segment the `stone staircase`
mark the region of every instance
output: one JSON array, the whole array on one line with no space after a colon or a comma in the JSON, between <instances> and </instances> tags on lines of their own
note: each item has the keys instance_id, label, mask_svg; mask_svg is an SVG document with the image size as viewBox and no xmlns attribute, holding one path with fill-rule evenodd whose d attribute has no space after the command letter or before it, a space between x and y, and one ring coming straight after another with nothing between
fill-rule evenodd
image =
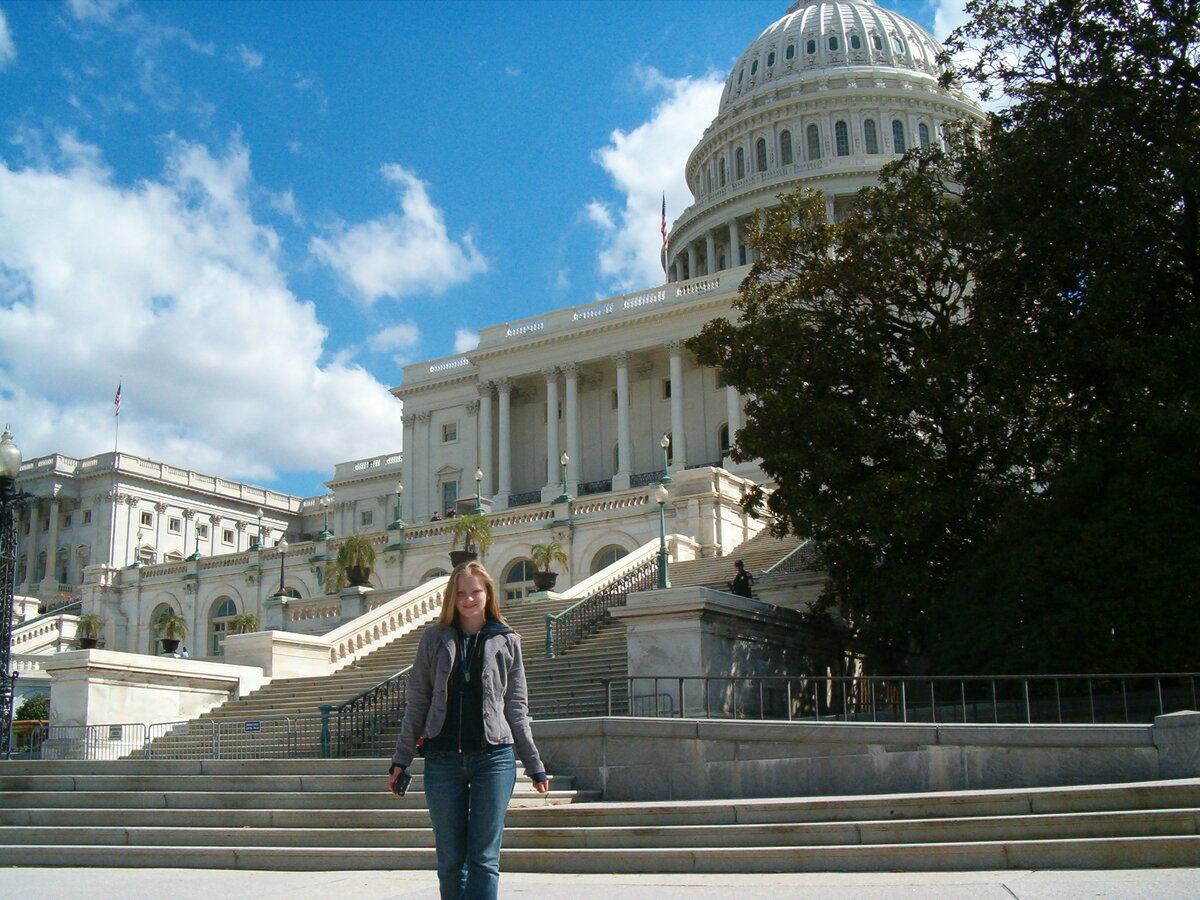
<instances>
[{"instance_id":1,"label":"stone staircase","mask_svg":"<svg viewBox=\"0 0 1200 900\"><path fill-rule=\"evenodd\" d=\"M764 530L748 540L727 555L683 561L671 564L669 571L672 586L703 586L724 591L728 589L727 583L732 581L735 572L733 564L736 559L743 560L746 570L757 578L759 572L777 563L801 545L802 539L790 535L783 538L775 538Z\"/></svg>"},{"instance_id":2,"label":"stone staircase","mask_svg":"<svg viewBox=\"0 0 1200 900\"><path fill-rule=\"evenodd\" d=\"M637 803L578 802L595 798L571 789L570 778L556 778L553 792L542 798L522 776L511 804L502 865L509 871L576 873L627 873L974 870L1194 866L1200 854L1200 779L1093 786L866 796ZM0 764L0 865L272 869L280 870L430 869L435 865L418 761L410 794L401 799L387 794L380 760L182 761L13 761Z\"/></svg>"}]
</instances>

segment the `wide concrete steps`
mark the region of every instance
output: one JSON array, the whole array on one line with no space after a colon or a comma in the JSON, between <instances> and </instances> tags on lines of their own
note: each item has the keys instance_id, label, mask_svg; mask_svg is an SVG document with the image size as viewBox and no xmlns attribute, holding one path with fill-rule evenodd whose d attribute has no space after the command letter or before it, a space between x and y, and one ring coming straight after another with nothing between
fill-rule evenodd
<instances>
[{"instance_id":1,"label":"wide concrete steps","mask_svg":"<svg viewBox=\"0 0 1200 900\"><path fill-rule=\"evenodd\" d=\"M577 802L593 795L571 790L571 779L559 778L548 798L536 794L527 780L520 780L510 810L502 866L511 871L602 873L953 870L1025 868L1121 868L1194 865L1200 854L1200 779L1077 787L870 796L632 803ZM382 790L384 766L380 760L14 762L0 766L0 865L304 869L431 868L433 855L419 764L408 796L399 799Z\"/></svg>"}]
</instances>

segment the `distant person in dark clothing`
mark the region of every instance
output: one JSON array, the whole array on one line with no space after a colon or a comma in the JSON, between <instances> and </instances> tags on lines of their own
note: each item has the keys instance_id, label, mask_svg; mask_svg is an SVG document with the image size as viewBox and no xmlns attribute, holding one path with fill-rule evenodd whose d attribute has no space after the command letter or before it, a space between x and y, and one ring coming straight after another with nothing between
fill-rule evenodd
<instances>
[{"instance_id":1,"label":"distant person in dark clothing","mask_svg":"<svg viewBox=\"0 0 1200 900\"><path fill-rule=\"evenodd\" d=\"M748 598L753 598L752 587L754 580L753 576L745 570L744 564L742 560L738 560L734 563L736 572L734 579L728 583L731 593Z\"/></svg>"}]
</instances>

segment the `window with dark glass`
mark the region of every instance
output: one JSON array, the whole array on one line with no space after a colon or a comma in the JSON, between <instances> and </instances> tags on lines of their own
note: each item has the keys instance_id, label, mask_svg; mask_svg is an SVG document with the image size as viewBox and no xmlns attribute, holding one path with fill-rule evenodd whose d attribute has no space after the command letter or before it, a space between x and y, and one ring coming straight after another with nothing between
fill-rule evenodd
<instances>
[{"instance_id":1,"label":"window with dark glass","mask_svg":"<svg viewBox=\"0 0 1200 900\"><path fill-rule=\"evenodd\" d=\"M795 44L789 44L786 49L785 53L785 57L788 61L794 59L795 55Z\"/></svg>"},{"instance_id":2,"label":"window with dark glass","mask_svg":"<svg viewBox=\"0 0 1200 900\"><path fill-rule=\"evenodd\" d=\"M821 151L820 144L819 129L816 124L811 124L807 126L806 134L807 150L808 160L814 160L821 158Z\"/></svg>"},{"instance_id":3,"label":"window with dark glass","mask_svg":"<svg viewBox=\"0 0 1200 900\"><path fill-rule=\"evenodd\" d=\"M774 66L776 59L776 54L775 50L771 50L768 55L767 60L767 66L770 67Z\"/></svg>"},{"instance_id":4,"label":"window with dark glass","mask_svg":"<svg viewBox=\"0 0 1200 900\"><path fill-rule=\"evenodd\" d=\"M857 50L861 49L862 44L860 36L857 34L852 34L850 37L850 49Z\"/></svg>"},{"instance_id":5,"label":"window with dark glass","mask_svg":"<svg viewBox=\"0 0 1200 900\"><path fill-rule=\"evenodd\" d=\"M723 158L718 161L718 183L719 187L724 187L726 184L726 168L725 161Z\"/></svg>"},{"instance_id":6,"label":"window with dark glass","mask_svg":"<svg viewBox=\"0 0 1200 900\"><path fill-rule=\"evenodd\" d=\"M877 154L879 151L879 146L876 122L871 119L866 119L863 124L864 142L866 154Z\"/></svg>"},{"instance_id":7,"label":"window with dark glass","mask_svg":"<svg viewBox=\"0 0 1200 900\"><path fill-rule=\"evenodd\" d=\"M735 177L740 180L745 177L745 160L744 149L740 147L736 149L735 158Z\"/></svg>"},{"instance_id":8,"label":"window with dark glass","mask_svg":"<svg viewBox=\"0 0 1200 900\"><path fill-rule=\"evenodd\" d=\"M883 51L883 42L882 37L878 34L871 34L872 42L876 51Z\"/></svg>"},{"instance_id":9,"label":"window with dark glass","mask_svg":"<svg viewBox=\"0 0 1200 900\"><path fill-rule=\"evenodd\" d=\"M893 120L892 125L892 131L894 152L898 154L903 154L906 150L904 124L899 120Z\"/></svg>"},{"instance_id":10,"label":"window with dark glass","mask_svg":"<svg viewBox=\"0 0 1200 900\"><path fill-rule=\"evenodd\" d=\"M924 123L920 123L918 126L918 131L919 143L922 149L928 149L930 145L930 134L928 126Z\"/></svg>"},{"instance_id":11,"label":"window with dark glass","mask_svg":"<svg viewBox=\"0 0 1200 900\"><path fill-rule=\"evenodd\" d=\"M839 48L839 41L837 35L830 35L828 38L828 49L831 51L837 51Z\"/></svg>"},{"instance_id":12,"label":"window with dark glass","mask_svg":"<svg viewBox=\"0 0 1200 900\"><path fill-rule=\"evenodd\" d=\"M817 44L815 39L809 39L806 44L806 52L811 55L816 53Z\"/></svg>"},{"instance_id":13,"label":"window with dark glass","mask_svg":"<svg viewBox=\"0 0 1200 900\"><path fill-rule=\"evenodd\" d=\"M756 156L756 169L759 173L767 170L767 146L764 138L759 138L756 142L755 148Z\"/></svg>"},{"instance_id":14,"label":"window with dark glass","mask_svg":"<svg viewBox=\"0 0 1200 900\"><path fill-rule=\"evenodd\" d=\"M835 147L837 156L846 156L850 154L847 122L838 120L835 124Z\"/></svg>"},{"instance_id":15,"label":"window with dark glass","mask_svg":"<svg viewBox=\"0 0 1200 900\"><path fill-rule=\"evenodd\" d=\"M750 73L752 77L757 74L758 68L758 60L753 60L751 68Z\"/></svg>"},{"instance_id":16,"label":"window with dark glass","mask_svg":"<svg viewBox=\"0 0 1200 900\"><path fill-rule=\"evenodd\" d=\"M897 36L893 36L893 45L896 51L897 52L903 54L905 51L905 46L903 40Z\"/></svg>"},{"instance_id":17,"label":"window with dark glass","mask_svg":"<svg viewBox=\"0 0 1200 900\"><path fill-rule=\"evenodd\" d=\"M790 165L793 161L792 142L791 135L789 130L783 130L780 135L779 141L780 145L780 161L781 165Z\"/></svg>"}]
</instances>

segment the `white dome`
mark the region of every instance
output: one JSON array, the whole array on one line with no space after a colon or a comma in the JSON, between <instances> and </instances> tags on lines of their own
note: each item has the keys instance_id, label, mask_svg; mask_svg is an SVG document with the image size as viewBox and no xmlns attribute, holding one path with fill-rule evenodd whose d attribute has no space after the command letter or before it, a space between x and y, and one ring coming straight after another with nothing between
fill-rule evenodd
<instances>
[{"instance_id":1,"label":"white dome","mask_svg":"<svg viewBox=\"0 0 1200 900\"><path fill-rule=\"evenodd\" d=\"M833 69L855 67L906 69L937 76L942 72L936 61L942 47L931 35L915 23L895 12L881 8L872 0L853 0L849 2L830 2L826 0L800 0L790 7L786 15L767 28L749 46L732 68L725 84L719 114L761 92L778 89L781 81L810 78Z\"/></svg>"}]
</instances>

